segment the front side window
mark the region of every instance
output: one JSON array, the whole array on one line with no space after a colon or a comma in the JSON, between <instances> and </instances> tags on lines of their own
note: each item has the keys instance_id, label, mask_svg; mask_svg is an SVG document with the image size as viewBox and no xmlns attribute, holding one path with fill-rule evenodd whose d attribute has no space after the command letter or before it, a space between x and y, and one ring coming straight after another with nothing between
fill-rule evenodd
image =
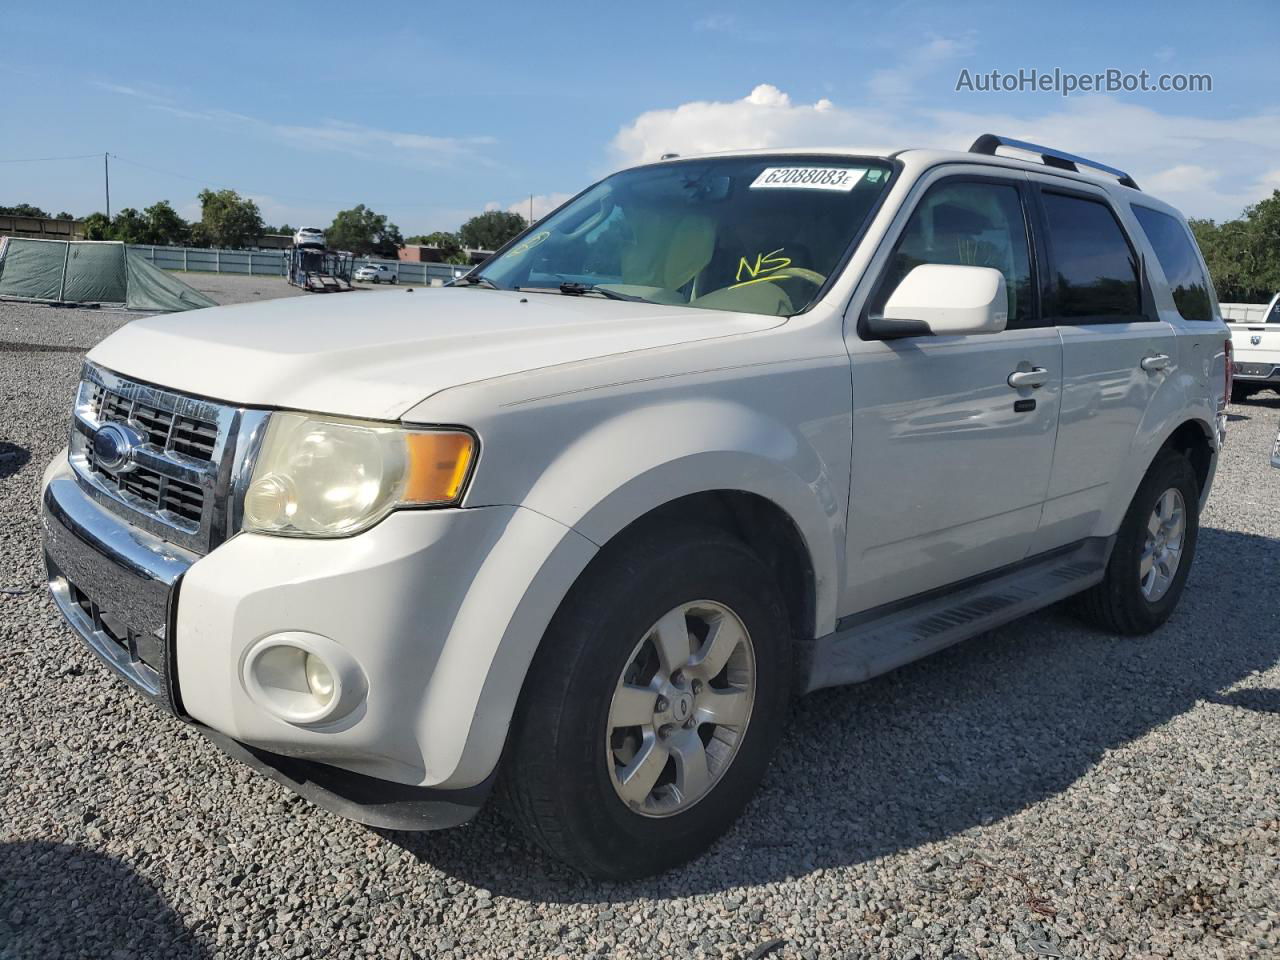
<instances>
[{"instance_id":1,"label":"front side window","mask_svg":"<svg viewBox=\"0 0 1280 960\"><path fill-rule=\"evenodd\" d=\"M1106 322L1142 319L1138 261L1115 215L1103 201L1044 191L1042 195L1048 236L1053 318L1067 323Z\"/></svg>"},{"instance_id":2,"label":"front side window","mask_svg":"<svg viewBox=\"0 0 1280 960\"><path fill-rule=\"evenodd\" d=\"M839 267L891 179L893 167L885 160L802 156L760 156L674 162L627 170L606 179L536 225L467 278L501 287L550 293L595 294L667 304L785 316L806 310Z\"/></svg>"},{"instance_id":3,"label":"front side window","mask_svg":"<svg viewBox=\"0 0 1280 960\"><path fill-rule=\"evenodd\" d=\"M868 310L880 315L894 289L911 270L923 264L937 264L992 267L1004 275L1008 299L1008 324L1011 328L1030 324L1033 310L1029 248L1022 203L1018 189L1011 184L977 181L945 181L930 188L910 217Z\"/></svg>"},{"instance_id":4,"label":"front side window","mask_svg":"<svg viewBox=\"0 0 1280 960\"><path fill-rule=\"evenodd\" d=\"M1188 231L1177 219L1167 214L1145 206L1133 205L1132 209L1152 247L1168 282L1176 308L1184 320L1205 322L1212 321L1213 317L1208 283Z\"/></svg>"}]
</instances>

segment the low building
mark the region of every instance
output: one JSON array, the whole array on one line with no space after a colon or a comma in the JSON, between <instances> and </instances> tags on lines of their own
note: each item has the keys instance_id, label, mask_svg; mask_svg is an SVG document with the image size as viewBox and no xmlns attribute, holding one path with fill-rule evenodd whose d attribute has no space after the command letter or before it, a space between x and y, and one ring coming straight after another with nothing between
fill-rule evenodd
<instances>
[{"instance_id":1,"label":"low building","mask_svg":"<svg viewBox=\"0 0 1280 960\"><path fill-rule=\"evenodd\" d=\"M447 262L447 254L445 250L436 246L420 245L405 245L398 249L398 259L403 262L440 263ZM481 263L492 255L492 251L475 249L464 249L469 264L474 265Z\"/></svg>"},{"instance_id":2,"label":"low building","mask_svg":"<svg viewBox=\"0 0 1280 960\"><path fill-rule=\"evenodd\" d=\"M0 214L0 236L6 236L22 238L62 240L85 240L84 221L75 219L32 217Z\"/></svg>"}]
</instances>

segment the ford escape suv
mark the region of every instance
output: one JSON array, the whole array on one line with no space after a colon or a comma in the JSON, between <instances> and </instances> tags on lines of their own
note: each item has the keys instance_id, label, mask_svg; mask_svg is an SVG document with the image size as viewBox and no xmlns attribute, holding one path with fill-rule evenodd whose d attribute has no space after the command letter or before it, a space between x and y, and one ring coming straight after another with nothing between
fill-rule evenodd
<instances>
[{"instance_id":1,"label":"ford escape suv","mask_svg":"<svg viewBox=\"0 0 1280 960\"><path fill-rule=\"evenodd\" d=\"M1072 595L1092 622L1117 635L1149 633L1173 614L1195 555L1198 519L1214 475L1230 389L1228 338L1206 270L1182 216L1116 169L1046 148L985 134L966 152L767 151L669 159L616 173L578 195L451 287L346 298L286 299L133 321L90 351L72 413L69 448L46 471L42 507L50 590L64 617L104 662L144 696L321 806L372 825L422 830L465 822L498 783L506 807L550 853L597 877L654 873L695 855L733 822L762 778L795 694L863 680Z\"/></svg>"}]
</instances>

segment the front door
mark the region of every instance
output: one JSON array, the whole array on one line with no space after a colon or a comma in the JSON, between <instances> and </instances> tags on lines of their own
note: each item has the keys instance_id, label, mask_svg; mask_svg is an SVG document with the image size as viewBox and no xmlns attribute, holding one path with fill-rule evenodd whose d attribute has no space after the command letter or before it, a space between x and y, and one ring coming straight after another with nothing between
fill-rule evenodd
<instances>
[{"instance_id":1,"label":"front door","mask_svg":"<svg viewBox=\"0 0 1280 960\"><path fill-rule=\"evenodd\" d=\"M982 574L1025 558L1037 529L1053 460L1061 387L1062 349L1057 330L1040 324L1039 299L1029 240L1026 178L952 175L942 172L918 186L918 200L881 265L879 278L861 315L879 312L899 280L918 264L939 263L995 267L1005 275L1009 301L1009 328L1000 334L914 337L884 341L865 339L850 325L847 334L852 366L853 438L847 553L848 580L841 612L854 613Z\"/></svg>"}]
</instances>

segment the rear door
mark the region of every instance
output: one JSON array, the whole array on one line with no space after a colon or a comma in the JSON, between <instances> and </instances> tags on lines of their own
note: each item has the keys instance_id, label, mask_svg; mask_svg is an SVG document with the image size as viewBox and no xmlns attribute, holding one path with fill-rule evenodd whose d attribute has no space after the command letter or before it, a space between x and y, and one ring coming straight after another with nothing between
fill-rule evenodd
<instances>
[{"instance_id":1,"label":"rear door","mask_svg":"<svg viewBox=\"0 0 1280 960\"><path fill-rule=\"evenodd\" d=\"M849 571L842 611L857 612L966 579L1024 559L1035 533L1049 481L1057 422L1062 352L1057 332L1040 321L1025 176L1012 172L1006 176L957 174L944 169L922 178L867 273L874 285L845 331L852 362L853 447L847 553ZM1010 327L999 334L872 339L865 329L865 315L880 312L894 287L913 267L927 263L994 267L1006 277ZM1008 381L1012 373L1034 371L1039 386L1012 387Z\"/></svg>"},{"instance_id":2,"label":"rear door","mask_svg":"<svg viewBox=\"0 0 1280 960\"><path fill-rule=\"evenodd\" d=\"M1041 276L1046 319L1056 327L1062 339L1062 399L1052 477L1033 551L1041 552L1094 535L1115 491L1113 484L1124 475L1146 414L1156 395L1177 371L1178 361L1173 327L1159 317L1143 276L1143 262L1123 217L1103 190L1082 181L1070 181L1034 174L1039 225L1048 266Z\"/></svg>"}]
</instances>

